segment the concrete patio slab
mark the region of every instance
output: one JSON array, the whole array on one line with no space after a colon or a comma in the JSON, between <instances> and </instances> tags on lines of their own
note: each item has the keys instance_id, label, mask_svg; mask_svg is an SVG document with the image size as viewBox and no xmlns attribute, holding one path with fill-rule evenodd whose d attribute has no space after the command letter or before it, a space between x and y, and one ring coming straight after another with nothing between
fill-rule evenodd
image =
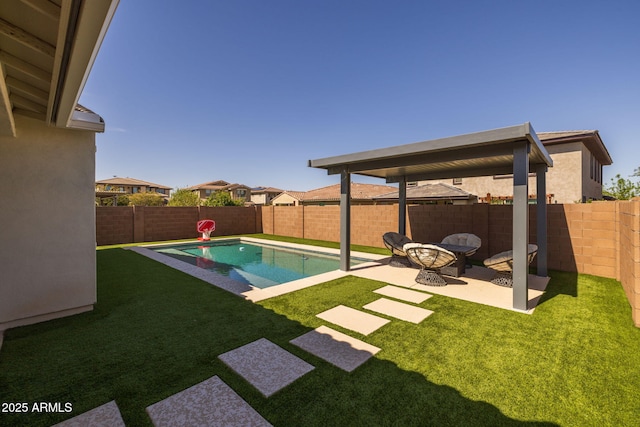
<instances>
[{"instance_id":1,"label":"concrete patio slab","mask_svg":"<svg viewBox=\"0 0 640 427\"><path fill-rule=\"evenodd\" d=\"M521 312L513 309L513 289L495 285L489 282L494 276L495 272L485 267L475 266L467 269L463 276L455 278L447 276L443 276L448 285L439 287L422 285L414 282L419 270L414 268L397 268L384 264L366 269L350 271L352 275L388 283L397 286L412 289L483 304L504 309ZM532 314L549 281L549 277L541 277L529 274L528 305L529 309L523 313Z\"/></svg>"},{"instance_id":2,"label":"concrete patio slab","mask_svg":"<svg viewBox=\"0 0 640 427\"><path fill-rule=\"evenodd\" d=\"M120 413L119 409L115 401L111 401L107 403L91 410L57 424L51 427L85 427L89 426L94 427L126 427Z\"/></svg>"},{"instance_id":3,"label":"concrete patio slab","mask_svg":"<svg viewBox=\"0 0 640 427\"><path fill-rule=\"evenodd\" d=\"M321 326L307 333L290 341L293 344L316 356L317 356L338 367L348 372L352 371L368 360L371 357L380 351L380 348L374 346L325 326Z\"/></svg>"},{"instance_id":4,"label":"concrete patio slab","mask_svg":"<svg viewBox=\"0 0 640 427\"><path fill-rule=\"evenodd\" d=\"M414 291L402 288L395 286L385 286L385 287L375 290L372 292L386 296L401 300L418 304L423 302L428 299L432 297L432 295L421 292Z\"/></svg>"},{"instance_id":5,"label":"concrete patio slab","mask_svg":"<svg viewBox=\"0 0 640 427\"><path fill-rule=\"evenodd\" d=\"M363 308L402 320L417 324L421 322L433 313L433 311L414 306L404 303L383 298L381 298L362 307Z\"/></svg>"},{"instance_id":6,"label":"concrete patio slab","mask_svg":"<svg viewBox=\"0 0 640 427\"><path fill-rule=\"evenodd\" d=\"M269 397L278 391L314 369L315 367L264 338L258 340L218 356L225 364L259 390L265 397Z\"/></svg>"},{"instance_id":7,"label":"concrete patio slab","mask_svg":"<svg viewBox=\"0 0 640 427\"><path fill-rule=\"evenodd\" d=\"M338 325L350 330L360 333L364 335L368 335L391 321L352 308L340 305L321 313L316 316L331 323Z\"/></svg>"},{"instance_id":8,"label":"concrete patio slab","mask_svg":"<svg viewBox=\"0 0 640 427\"><path fill-rule=\"evenodd\" d=\"M248 426L262 427L271 426L263 417L218 377L215 376L209 379L147 407L146 410L155 427L200 426L222 427L231 426L243 427Z\"/></svg>"}]
</instances>

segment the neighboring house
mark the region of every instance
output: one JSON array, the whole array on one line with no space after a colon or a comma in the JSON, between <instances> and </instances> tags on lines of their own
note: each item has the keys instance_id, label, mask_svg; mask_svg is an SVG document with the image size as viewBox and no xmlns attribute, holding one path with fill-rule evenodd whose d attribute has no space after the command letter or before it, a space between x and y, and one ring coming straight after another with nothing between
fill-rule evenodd
<instances>
[{"instance_id":1,"label":"neighboring house","mask_svg":"<svg viewBox=\"0 0 640 427\"><path fill-rule=\"evenodd\" d=\"M438 182L438 183L410 186L406 188L406 197L407 203L416 204L447 204L464 205L477 203L477 196L463 190L452 185ZM396 189L396 191L374 197L375 201L383 202L384 201L398 203L399 193Z\"/></svg>"},{"instance_id":2,"label":"neighboring house","mask_svg":"<svg viewBox=\"0 0 640 427\"><path fill-rule=\"evenodd\" d=\"M538 132L538 136L553 160L553 165L546 174L546 192L548 203L572 203L603 199L602 191L603 187L602 176L603 166L612 164L612 160L597 130L582 130L578 131L548 132ZM511 175L497 175L493 176L462 178L455 178L451 180L421 181L417 184L441 182L447 183L467 192L477 195L482 201L488 202L511 203L513 195L513 184ZM534 171L530 171L529 186L531 199L535 200L536 179Z\"/></svg>"},{"instance_id":3,"label":"neighboring house","mask_svg":"<svg viewBox=\"0 0 640 427\"><path fill-rule=\"evenodd\" d=\"M114 198L116 201L118 195L122 195L142 193L158 193L166 202L168 199L171 191L171 187L161 185L132 178L125 178L115 177L113 178L97 181L96 182L96 197L101 199L108 198Z\"/></svg>"},{"instance_id":4,"label":"neighboring house","mask_svg":"<svg viewBox=\"0 0 640 427\"><path fill-rule=\"evenodd\" d=\"M96 302L95 199L95 132L104 132L104 122L99 115L77 103L119 0L85 1L3 1L0 10L0 69L0 180L10 191L5 192L0 200L0 276L0 335L5 329L52 319L91 310Z\"/></svg>"},{"instance_id":5,"label":"neighboring house","mask_svg":"<svg viewBox=\"0 0 640 427\"><path fill-rule=\"evenodd\" d=\"M228 192L233 200L242 200L247 203L252 201L251 196L251 188L245 185L239 184L231 184L222 180L213 181L200 184L187 188L197 193L201 200L205 200L213 194L220 192Z\"/></svg>"},{"instance_id":6,"label":"neighboring house","mask_svg":"<svg viewBox=\"0 0 640 427\"><path fill-rule=\"evenodd\" d=\"M272 199L271 204L275 206L296 206L300 205L305 192L299 191L286 190L278 195Z\"/></svg>"},{"instance_id":7,"label":"neighboring house","mask_svg":"<svg viewBox=\"0 0 640 427\"><path fill-rule=\"evenodd\" d=\"M270 205L273 199L281 193L283 192L283 190L271 187L256 187L251 190L251 202L257 205Z\"/></svg>"},{"instance_id":8,"label":"neighboring house","mask_svg":"<svg viewBox=\"0 0 640 427\"><path fill-rule=\"evenodd\" d=\"M304 192L285 191L272 200L272 204L280 206L287 205L291 206L300 205L340 205L340 184L336 184ZM384 201L378 202L374 198L381 194L387 194L395 190L397 193L397 188L392 186L371 184L355 183L351 183L351 203L363 205L366 204L384 204L390 202Z\"/></svg>"}]
</instances>

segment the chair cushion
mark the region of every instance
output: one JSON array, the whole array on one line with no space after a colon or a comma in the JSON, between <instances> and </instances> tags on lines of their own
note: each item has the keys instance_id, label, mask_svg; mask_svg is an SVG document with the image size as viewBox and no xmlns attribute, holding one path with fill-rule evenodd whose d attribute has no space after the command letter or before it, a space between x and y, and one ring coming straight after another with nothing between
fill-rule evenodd
<instances>
[{"instance_id":1,"label":"chair cushion","mask_svg":"<svg viewBox=\"0 0 640 427\"><path fill-rule=\"evenodd\" d=\"M409 260L415 264L424 268L433 270L445 267L456 261L456 257L455 254L447 250L434 245L428 244L410 243L412 244L405 244L403 248Z\"/></svg>"},{"instance_id":2,"label":"chair cushion","mask_svg":"<svg viewBox=\"0 0 640 427\"><path fill-rule=\"evenodd\" d=\"M507 251L501 252L491 257L484 260L484 265L487 267L497 271L513 271L513 250L509 250ZM528 263L531 263L534 258L536 254L538 249L537 245L533 244L528 244Z\"/></svg>"}]
</instances>

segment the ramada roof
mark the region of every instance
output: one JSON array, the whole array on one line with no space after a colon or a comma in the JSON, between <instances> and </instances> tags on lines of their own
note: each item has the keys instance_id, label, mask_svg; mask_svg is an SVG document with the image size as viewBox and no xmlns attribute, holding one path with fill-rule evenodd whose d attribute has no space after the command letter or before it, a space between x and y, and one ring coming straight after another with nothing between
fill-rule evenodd
<instances>
[{"instance_id":1,"label":"ramada roof","mask_svg":"<svg viewBox=\"0 0 640 427\"><path fill-rule=\"evenodd\" d=\"M127 177L127 178L116 177L112 178L98 181L96 181L96 184L126 185L129 186L146 186L150 187L166 189L171 189L171 187L145 181Z\"/></svg>"}]
</instances>

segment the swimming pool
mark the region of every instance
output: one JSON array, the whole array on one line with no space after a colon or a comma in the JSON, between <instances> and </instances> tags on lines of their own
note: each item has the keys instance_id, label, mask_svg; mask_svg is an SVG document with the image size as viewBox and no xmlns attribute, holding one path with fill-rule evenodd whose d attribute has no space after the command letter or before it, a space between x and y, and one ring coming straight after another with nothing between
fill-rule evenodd
<instances>
[{"instance_id":1,"label":"swimming pool","mask_svg":"<svg viewBox=\"0 0 640 427\"><path fill-rule=\"evenodd\" d=\"M238 240L204 242L149 248L155 251L230 278L236 281L262 289L339 269L340 265L339 255L322 252L290 248L282 246L270 245L253 242L249 243ZM351 257L351 267L371 260Z\"/></svg>"}]
</instances>

